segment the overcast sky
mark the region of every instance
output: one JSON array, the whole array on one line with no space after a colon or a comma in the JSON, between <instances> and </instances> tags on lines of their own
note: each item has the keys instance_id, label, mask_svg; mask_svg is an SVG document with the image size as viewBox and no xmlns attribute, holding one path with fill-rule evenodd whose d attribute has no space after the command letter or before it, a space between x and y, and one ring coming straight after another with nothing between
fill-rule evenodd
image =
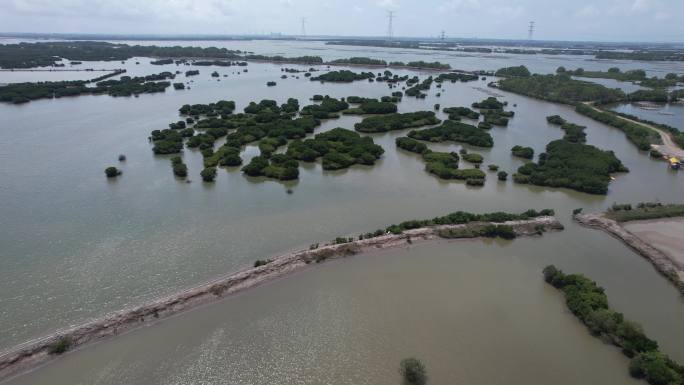
<instances>
[{"instance_id":1,"label":"overcast sky","mask_svg":"<svg viewBox=\"0 0 684 385\"><path fill-rule=\"evenodd\" d=\"M526 38L529 20L536 21L535 39L554 40L646 41L684 41L684 23L680 20L684 13L684 0L0 0L0 32L104 33L127 34L246 34L279 32L285 34L299 34L301 30L301 18L306 18L306 30L309 35L381 36L387 34L387 10L395 10L394 30L396 36L437 36L443 29L448 37Z\"/></svg>"}]
</instances>

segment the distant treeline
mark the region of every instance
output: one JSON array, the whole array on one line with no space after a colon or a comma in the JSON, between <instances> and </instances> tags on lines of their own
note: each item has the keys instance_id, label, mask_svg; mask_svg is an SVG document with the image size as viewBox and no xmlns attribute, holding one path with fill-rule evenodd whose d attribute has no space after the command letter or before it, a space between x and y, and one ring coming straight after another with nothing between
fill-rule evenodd
<instances>
[{"instance_id":1,"label":"distant treeline","mask_svg":"<svg viewBox=\"0 0 684 385\"><path fill-rule=\"evenodd\" d=\"M27 68L43 66L52 66L62 59L84 61L120 61L129 59L133 57L162 57L167 58L200 57L230 59L241 59L242 51L211 47L206 48L194 47L182 47L134 46L104 42L82 41L78 42L54 42L24 43L0 45L0 68Z\"/></svg>"},{"instance_id":2,"label":"distant treeline","mask_svg":"<svg viewBox=\"0 0 684 385\"><path fill-rule=\"evenodd\" d=\"M598 59L621 60L655 61L684 61L684 51L680 50L655 50L651 51L641 50L629 52L617 51L600 51L594 56Z\"/></svg>"},{"instance_id":3,"label":"distant treeline","mask_svg":"<svg viewBox=\"0 0 684 385\"><path fill-rule=\"evenodd\" d=\"M75 42L48 42L12 44L0 45L0 68L26 68L56 66L63 66L59 62L63 59L69 60L74 64L79 64L84 61L122 61L135 57L148 57L161 58L151 63L157 65L180 64L185 61L172 59L202 58L213 59L192 63L199 65L243 65L239 62L231 62L231 60L249 60L282 63L313 64L325 64L320 56L308 56L292 57L259 55L237 50L229 50L225 48L207 47L186 47L134 46L117 43L85 41ZM353 58L334 60L327 64L346 64L379 65L397 67L404 67L447 70L451 67L445 63L416 61L406 63L402 62L396 62L388 63L383 60L357 57Z\"/></svg>"},{"instance_id":4,"label":"distant treeline","mask_svg":"<svg viewBox=\"0 0 684 385\"><path fill-rule=\"evenodd\" d=\"M32 100L57 98L69 96L107 94L111 96L129 96L147 93L163 92L172 84L166 80L175 79L175 74L168 72L139 77L122 76L119 80L103 80L126 71L116 71L116 72L98 77L90 81L71 81L24 83L13 83L0 87L0 102L19 104L28 102ZM91 82L96 82L96 86L88 86Z\"/></svg>"},{"instance_id":5,"label":"distant treeline","mask_svg":"<svg viewBox=\"0 0 684 385\"><path fill-rule=\"evenodd\" d=\"M620 81L630 81L645 87L654 88L662 88L675 87L679 83L684 82L684 75L679 75L675 73L667 73L664 78L652 77L648 79L646 72L641 69L630 70L623 72L617 67L612 67L605 71L587 71L582 68L578 68L574 70L569 70L561 66L555 72L559 74L568 74L574 76L589 78L599 78L612 79ZM667 101L668 95L666 91L662 91L665 97L663 101Z\"/></svg>"},{"instance_id":6,"label":"distant treeline","mask_svg":"<svg viewBox=\"0 0 684 385\"><path fill-rule=\"evenodd\" d=\"M607 104L621 102L637 102L641 101L658 102L663 102L675 101L683 95L678 91L669 92L665 89L659 88L647 90L640 90L627 94L619 89L612 89L596 83L574 79L571 76L580 76L598 78L609 78L619 80L632 80L641 79L641 82L660 83L664 80L672 85L677 84L680 78L675 74L668 74L665 79L652 78L647 80L642 70L636 70L623 73L616 69L612 69L607 72L601 72L597 71L587 72L581 69L569 71L560 66L555 75L550 75L531 74L527 68L523 66L498 69L495 74L505 78L490 84L503 90L557 103L572 104L584 102L595 102L599 104Z\"/></svg>"},{"instance_id":7,"label":"distant treeline","mask_svg":"<svg viewBox=\"0 0 684 385\"><path fill-rule=\"evenodd\" d=\"M593 49L561 48L528 49L514 48L497 48L482 46L467 46L462 42L454 42L432 41L428 42L408 41L366 40L338 40L325 42L329 45L342 45L410 49L455 51L488 54L492 53L538 55L592 55L597 59L653 61L684 61L684 50L643 50L625 51Z\"/></svg>"}]
</instances>

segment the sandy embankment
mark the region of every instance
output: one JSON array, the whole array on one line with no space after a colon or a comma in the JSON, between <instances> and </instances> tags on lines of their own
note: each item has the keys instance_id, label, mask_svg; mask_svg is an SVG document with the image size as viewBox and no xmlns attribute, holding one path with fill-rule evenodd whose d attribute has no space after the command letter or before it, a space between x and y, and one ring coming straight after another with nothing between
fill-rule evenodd
<instances>
[{"instance_id":1,"label":"sandy embankment","mask_svg":"<svg viewBox=\"0 0 684 385\"><path fill-rule=\"evenodd\" d=\"M70 350L115 336L142 326L149 324L190 309L199 305L219 300L223 296L246 289L305 268L308 264L351 255L371 250L405 246L414 241L436 239L441 230L464 230L482 226L487 223L473 223L465 225L445 225L408 230L401 234L391 234L337 245L329 244L314 249L294 251L273 258L265 265L248 269L222 277L196 287L147 304L113 313L101 319L56 332L49 336L24 343L0 355L0 380L27 370L50 360L55 356L49 353L52 346L62 338L68 338L71 343ZM531 236L539 234L541 228L546 231L560 230L564 227L553 217L540 217L529 220L502 223L512 226L518 236Z\"/></svg>"},{"instance_id":2,"label":"sandy embankment","mask_svg":"<svg viewBox=\"0 0 684 385\"><path fill-rule=\"evenodd\" d=\"M627 230L660 250L670 257L680 270L684 272L684 218L664 218L658 219L632 221L628 222L623 225Z\"/></svg>"},{"instance_id":3,"label":"sandy embankment","mask_svg":"<svg viewBox=\"0 0 684 385\"><path fill-rule=\"evenodd\" d=\"M623 225L616 221L605 217L600 214L579 214L574 217L578 222L586 226L600 229L621 240L631 248L649 260L657 270L675 284L681 293L684 294L684 242L681 235L684 228L684 218L663 219L640 221L632 221Z\"/></svg>"}]
</instances>

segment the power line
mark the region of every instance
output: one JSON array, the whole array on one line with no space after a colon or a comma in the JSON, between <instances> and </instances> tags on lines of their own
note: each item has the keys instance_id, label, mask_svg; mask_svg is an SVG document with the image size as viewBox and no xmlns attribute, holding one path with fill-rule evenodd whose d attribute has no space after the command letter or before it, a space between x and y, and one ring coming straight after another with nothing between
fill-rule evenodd
<instances>
[{"instance_id":1,"label":"power line","mask_svg":"<svg viewBox=\"0 0 684 385\"><path fill-rule=\"evenodd\" d=\"M306 18L301 18L301 36L306 36Z\"/></svg>"},{"instance_id":2,"label":"power line","mask_svg":"<svg viewBox=\"0 0 684 385\"><path fill-rule=\"evenodd\" d=\"M388 24L388 39L391 41L393 37L393 20L396 16L395 15L395 11L388 10L387 13L388 13L388 17L387 15L389 21Z\"/></svg>"},{"instance_id":3,"label":"power line","mask_svg":"<svg viewBox=\"0 0 684 385\"><path fill-rule=\"evenodd\" d=\"M530 21L529 24L528 36L528 40L532 40L533 38L534 30L535 26L535 22L534 21Z\"/></svg>"}]
</instances>

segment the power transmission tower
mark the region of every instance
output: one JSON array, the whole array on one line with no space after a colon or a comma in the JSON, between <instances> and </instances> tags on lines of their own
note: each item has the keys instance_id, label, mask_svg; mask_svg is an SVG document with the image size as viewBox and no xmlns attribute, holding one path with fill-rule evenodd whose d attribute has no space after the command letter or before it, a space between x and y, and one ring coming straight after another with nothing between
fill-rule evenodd
<instances>
[{"instance_id":1,"label":"power transmission tower","mask_svg":"<svg viewBox=\"0 0 684 385\"><path fill-rule=\"evenodd\" d=\"M301 18L301 36L306 36L306 18Z\"/></svg>"},{"instance_id":2,"label":"power transmission tower","mask_svg":"<svg viewBox=\"0 0 684 385\"><path fill-rule=\"evenodd\" d=\"M388 24L388 39L391 41L393 37L393 20L396 16L395 15L395 11L387 11L388 15L388 17L387 15L389 21Z\"/></svg>"},{"instance_id":3,"label":"power transmission tower","mask_svg":"<svg viewBox=\"0 0 684 385\"><path fill-rule=\"evenodd\" d=\"M440 35L440 39L443 41L445 40L446 36L445 32L446 31L442 30Z\"/></svg>"},{"instance_id":4,"label":"power transmission tower","mask_svg":"<svg viewBox=\"0 0 684 385\"><path fill-rule=\"evenodd\" d=\"M534 30L535 26L535 22L534 21L530 21L529 24L528 36L528 40L532 40L533 38Z\"/></svg>"}]
</instances>

